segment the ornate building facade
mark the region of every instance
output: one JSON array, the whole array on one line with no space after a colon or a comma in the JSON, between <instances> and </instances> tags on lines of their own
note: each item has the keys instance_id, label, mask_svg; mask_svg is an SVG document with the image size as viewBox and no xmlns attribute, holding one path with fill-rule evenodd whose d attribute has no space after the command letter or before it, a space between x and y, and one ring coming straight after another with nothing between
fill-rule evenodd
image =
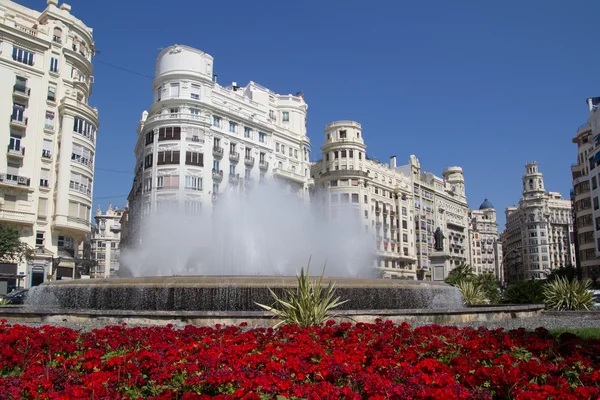
<instances>
[{"instance_id":1,"label":"ornate building facade","mask_svg":"<svg viewBox=\"0 0 600 400\"><path fill-rule=\"evenodd\" d=\"M202 211L209 212L221 193L229 191L241 192L264 180L276 179L286 186L289 192L308 199L312 181L309 175L310 142L306 133L307 106L302 93L281 95L252 82L243 87L234 82L226 87L220 86L213 72L213 57L202 51L185 46L175 45L163 50L157 57L155 79L153 84L154 102L148 112L144 111L137 131L138 139L135 149L136 160L135 177L129 197L129 214L130 236L134 243L141 239L137 227L144 218L166 207L176 207L191 213Z\"/></svg>"},{"instance_id":2,"label":"ornate building facade","mask_svg":"<svg viewBox=\"0 0 600 400\"><path fill-rule=\"evenodd\" d=\"M325 127L325 141L322 147L322 159L312 165L311 174L315 182L316 197L328 205L328 217L334 219L341 215L353 215L363 221L365 231L370 232L375 239L374 266L380 270L384 277L411 279L425 279L431 276L429 256L434 252L434 233L437 227L441 227L445 236L444 250L450 255L450 267L446 274L455 266L469 260L468 219L468 207L465 194L465 184L461 167L446 168L441 178L423 171L417 158L411 154L408 165L396 166L396 156L391 157L389 165L367 158L362 126L356 121L335 121Z\"/></svg>"},{"instance_id":3,"label":"ornate building facade","mask_svg":"<svg viewBox=\"0 0 600 400\"><path fill-rule=\"evenodd\" d=\"M469 264L473 267L475 274L494 274L500 282L504 282L502 247L499 240L497 218L495 208L486 198L477 210L471 210L469 214L470 218L470 240L471 246L470 259Z\"/></svg>"},{"instance_id":4,"label":"ornate building facade","mask_svg":"<svg viewBox=\"0 0 600 400\"><path fill-rule=\"evenodd\" d=\"M47 279L70 279L76 277L75 268L81 244L90 231L96 136L99 123L97 109L90 107L88 101L92 89L93 77L92 57L94 53L92 30L70 13L70 5L62 4L59 8L57 0L48 0L46 9L41 12L29 9L11 1L3 0L0 5L0 108L5 114L7 123L0 128L0 140L7 150L0 152L0 224L9 224L19 228L22 240L35 250L35 257L27 263L1 265L0 275L8 278L14 286L29 287L39 285Z\"/></svg>"},{"instance_id":5,"label":"ornate building facade","mask_svg":"<svg viewBox=\"0 0 600 400\"><path fill-rule=\"evenodd\" d=\"M526 171L522 178L523 194L518 206L506 208L506 227L501 238L505 260L504 266L506 279L510 282L532 279L543 279L555 269L562 266L575 265L575 253L573 239L573 227L571 211L571 200L563 199L559 193L546 191L542 174L539 170L537 162L530 162L525 165Z\"/></svg>"},{"instance_id":6,"label":"ornate building facade","mask_svg":"<svg viewBox=\"0 0 600 400\"><path fill-rule=\"evenodd\" d=\"M114 208L110 204L107 210L104 214L99 207L96 212L95 219L96 223L93 227L91 241L91 251L92 259L96 261L96 265L90 272L91 278L107 278L115 275L119 269L120 255L121 229L121 220L125 211L118 208Z\"/></svg>"}]
</instances>

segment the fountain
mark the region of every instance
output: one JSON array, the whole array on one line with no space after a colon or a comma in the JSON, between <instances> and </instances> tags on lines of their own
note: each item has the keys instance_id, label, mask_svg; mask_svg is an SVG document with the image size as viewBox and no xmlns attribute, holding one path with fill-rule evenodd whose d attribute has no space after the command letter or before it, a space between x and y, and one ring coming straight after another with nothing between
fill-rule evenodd
<instances>
[{"instance_id":1,"label":"fountain","mask_svg":"<svg viewBox=\"0 0 600 400\"><path fill-rule=\"evenodd\" d=\"M434 316L466 313L461 296L457 289L443 283L393 279L377 279L372 259L374 245L371 234L365 233L361 220L356 217L359 210L349 204L346 210L338 209L338 218L332 220L324 215L327 211L320 199L312 199L312 204L286 192L276 185L263 185L244 195L223 195L213 211L194 216L167 210L144 223L143 245L139 249L121 254L122 265L117 278L50 282L33 289L26 306L32 313L104 315L170 319L215 318L212 322L241 321L256 318L263 320L270 315L254 303L272 304L269 287L278 294L296 285L296 275L312 256L311 276L319 276L326 262L324 282L335 281L338 295L349 301L337 309L345 315L377 317L416 314Z\"/></svg>"}]
</instances>

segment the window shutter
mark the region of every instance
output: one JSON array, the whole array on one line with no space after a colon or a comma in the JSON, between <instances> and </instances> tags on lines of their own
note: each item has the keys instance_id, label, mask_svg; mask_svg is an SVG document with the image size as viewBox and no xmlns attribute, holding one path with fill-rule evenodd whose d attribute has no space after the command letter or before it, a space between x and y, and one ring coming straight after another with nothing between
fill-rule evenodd
<instances>
[{"instance_id":1,"label":"window shutter","mask_svg":"<svg viewBox=\"0 0 600 400\"><path fill-rule=\"evenodd\" d=\"M69 216L72 217L78 218L78 203L69 201Z\"/></svg>"},{"instance_id":2,"label":"window shutter","mask_svg":"<svg viewBox=\"0 0 600 400\"><path fill-rule=\"evenodd\" d=\"M38 216L43 216L43 217L47 216L47 199L45 198L39 198L38 201Z\"/></svg>"}]
</instances>

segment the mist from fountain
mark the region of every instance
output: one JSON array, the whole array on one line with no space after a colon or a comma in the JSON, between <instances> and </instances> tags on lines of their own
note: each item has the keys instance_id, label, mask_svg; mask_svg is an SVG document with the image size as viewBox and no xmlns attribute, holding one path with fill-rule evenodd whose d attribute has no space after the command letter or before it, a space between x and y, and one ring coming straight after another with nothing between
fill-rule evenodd
<instances>
[{"instance_id":1,"label":"mist from fountain","mask_svg":"<svg viewBox=\"0 0 600 400\"><path fill-rule=\"evenodd\" d=\"M373 237L365 231L362 220L366 223L356 203L337 208L337 218L329 218L325 202L317 196L308 201L290 193L284 186L276 183L258 184L251 190L241 194L233 191L220 195L214 209L203 209L201 213L193 214L177 211L178 207L169 208L161 207L161 211L142 222L143 239L139 248L121 251L121 267L118 275L138 277L185 275L235 275L294 276L312 258L310 274L319 276L326 261L325 276L373 278L375 271L372 260L374 248Z\"/></svg>"}]
</instances>

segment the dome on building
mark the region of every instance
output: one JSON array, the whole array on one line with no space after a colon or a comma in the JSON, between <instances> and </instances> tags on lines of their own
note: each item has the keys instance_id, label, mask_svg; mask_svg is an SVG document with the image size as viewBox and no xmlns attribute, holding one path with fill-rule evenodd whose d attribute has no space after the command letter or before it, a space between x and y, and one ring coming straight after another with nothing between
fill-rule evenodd
<instances>
[{"instance_id":1,"label":"dome on building","mask_svg":"<svg viewBox=\"0 0 600 400\"><path fill-rule=\"evenodd\" d=\"M489 199L485 199L483 203L480 205L479 210L490 209L494 209L494 206L487 200Z\"/></svg>"}]
</instances>

